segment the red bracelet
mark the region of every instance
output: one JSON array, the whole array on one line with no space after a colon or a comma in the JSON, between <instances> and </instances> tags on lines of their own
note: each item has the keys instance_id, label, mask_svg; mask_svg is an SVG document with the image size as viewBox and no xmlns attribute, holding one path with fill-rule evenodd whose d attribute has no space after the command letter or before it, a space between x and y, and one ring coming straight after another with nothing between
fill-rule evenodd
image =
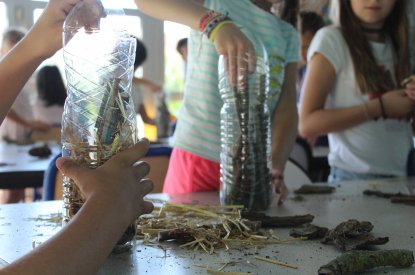
<instances>
[{"instance_id":1,"label":"red bracelet","mask_svg":"<svg viewBox=\"0 0 415 275\"><path fill-rule=\"evenodd\" d=\"M385 119L389 118L388 117L386 113L382 98L382 96L378 97L381 109L382 118Z\"/></svg>"},{"instance_id":2,"label":"red bracelet","mask_svg":"<svg viewBox=\"0 0 415 275\"><path fill-rule=\"evenodd\" d=\"M208 22L211 20L207 20L214 14L215 14L215 11L213 10L211 10L203 16L200 21L199 25L199 29L202 33L206 27L207 23Z\"/></svg>"}]
</instances>

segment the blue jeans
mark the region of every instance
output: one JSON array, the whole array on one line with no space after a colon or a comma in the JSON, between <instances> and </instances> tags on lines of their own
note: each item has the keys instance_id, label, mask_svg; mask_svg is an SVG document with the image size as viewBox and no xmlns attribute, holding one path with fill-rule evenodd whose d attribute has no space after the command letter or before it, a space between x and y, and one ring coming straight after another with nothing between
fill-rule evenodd
<instances>
[{"instance_id":1,"label":"blue jeans","mask_svg":"<svg viewBox=\"0 0 415 275\"><path fill-rule=\"evenodd\" d=\"M333 183L341 181L360 180L381 179L394 177L390 175L384 175L365 173L358 173L349 171L339 168L335 167L331 167L330 170L330 174L328 178L328 183Z\"/></svg>"}]
</instances>

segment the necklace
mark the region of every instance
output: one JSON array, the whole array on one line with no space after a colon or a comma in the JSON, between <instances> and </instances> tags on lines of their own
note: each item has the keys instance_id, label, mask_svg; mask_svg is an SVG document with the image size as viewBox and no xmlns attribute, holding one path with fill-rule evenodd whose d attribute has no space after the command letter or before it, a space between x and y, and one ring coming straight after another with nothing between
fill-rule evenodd
<instances>
[{"instance_id":1,"label":"necklace","mask_svg":"<svg viewBox=\"0 0 415 275\"><path fill-rule=\"evenodd\" d=\"M384 32L384 28L383 27L378 29L374 29L365 27L364 26L360 26L360 27L363 32L370 33L382 33Z\"/></svg>"}]
</instances>

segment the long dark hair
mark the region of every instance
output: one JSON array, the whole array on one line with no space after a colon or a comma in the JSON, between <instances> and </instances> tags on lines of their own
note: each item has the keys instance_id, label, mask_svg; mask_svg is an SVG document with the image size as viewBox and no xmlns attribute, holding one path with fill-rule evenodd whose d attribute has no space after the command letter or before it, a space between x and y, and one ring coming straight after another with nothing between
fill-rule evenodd
<instances>
[{"instance_id":1,"label":"long dark hair","mask_svg":"<svg viewBox=\"0 0 415 275\"><path fill-rule=\"evenodd\" d=\"M357 82L362 94L373 92L383 93L390 88L384 77L384 74L374 58L370 44L363 32L358 19L352 11L350 0L338 0L340 3L340 23L342 34L347 44L350 51L354 66ZM397 0L393 9L386 19L384 25L384 32L386 36L390 38L397 58L396 63L397 64L395 73L398 83L406 77L409 72L408 49L408 21L406 11L406 0Z\"/></svg>"},{"instance_id":2,"label":"long dark hair","mask_svg":"<svg viewBox=\"0 0 415 275\"><path fill-rule=\"evenodd\" d=\"M59 69L55 66L43 66L38 72L36 78L36 83L39 97L44 101L47 107L55 105L62 106L64 105L67 94Z\"/></svg>"}]
</instances>

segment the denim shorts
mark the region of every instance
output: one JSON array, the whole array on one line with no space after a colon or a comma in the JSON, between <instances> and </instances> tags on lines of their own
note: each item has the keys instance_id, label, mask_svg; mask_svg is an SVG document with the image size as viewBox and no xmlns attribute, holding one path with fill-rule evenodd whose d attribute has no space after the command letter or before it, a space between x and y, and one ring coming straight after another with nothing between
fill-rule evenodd
<instances>
[{"instance_id":1,"label":"denim shorts","mask_svg":"<svg viewBox=\"0 0 415 275\"><path fill-rule=\"evenodd\" d=\"M358 173L349 171L339 168L335 167L331 167L330 170L330 174L328 178L328 182L331 183L342 181L361 180L382 179L395 177L391 175L383 175L367 173Z\"/></svg>"}]
</instances>

